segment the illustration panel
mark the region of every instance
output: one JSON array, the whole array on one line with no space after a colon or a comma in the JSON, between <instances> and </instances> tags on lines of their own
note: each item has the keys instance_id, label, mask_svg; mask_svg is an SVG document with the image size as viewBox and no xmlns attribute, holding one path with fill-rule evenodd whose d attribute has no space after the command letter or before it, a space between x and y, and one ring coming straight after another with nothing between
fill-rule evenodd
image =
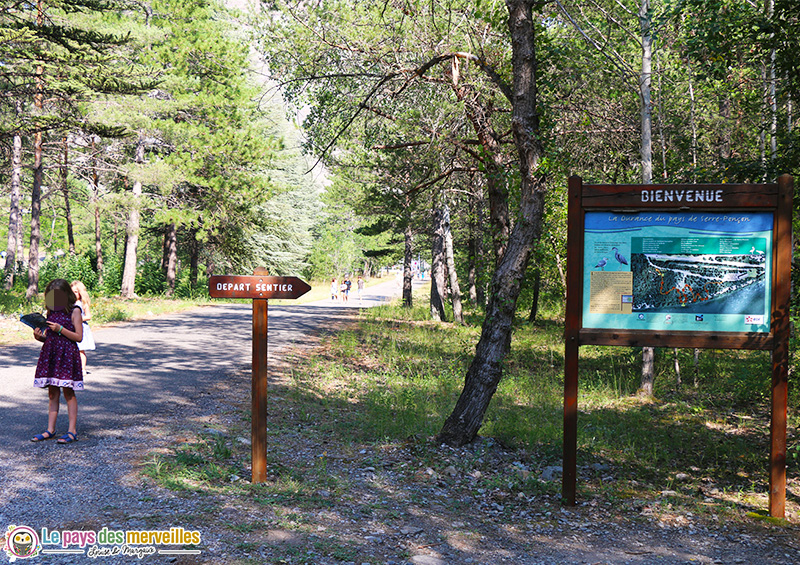
<instances>
[{"instance_id":1,"label":"illustration panel","mask_svg":"<svg viewBox=\"0 0 800 565\"><path fill-rule=\"evenodd\" d=\"M695 212L645 213L589 212L585 217L583 326L589 328L640 329L682 331L721 332L769 332L769 313L771 301L772 245L773 216L769 213L699 213Z\"/></svg>"}]
</instances>

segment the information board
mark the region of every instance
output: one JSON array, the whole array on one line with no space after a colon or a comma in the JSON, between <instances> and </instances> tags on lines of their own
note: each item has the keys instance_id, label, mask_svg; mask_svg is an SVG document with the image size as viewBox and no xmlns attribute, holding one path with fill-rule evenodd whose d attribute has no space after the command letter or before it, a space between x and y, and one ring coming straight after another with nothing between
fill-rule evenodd
<instances>
[{"instance_id":1,"label":"information board","mask_svg":"<svg viewBox=\"0 0 800 565\"><path fill-rule=\"evenodd\" d=\"M631 213L607 212L586 212L584 225L583 327L634 330L658 330L702 332L770 332L773 224L774 214L765 212L668 212L650 210Z\"/></svg>"},{"instance_id":2,"label":"information board","mask_svg":"<svg viewBox=\"0 0 800 565\"><path fill-rule=\"evenodd\" d=\"M565 325L564 426L562 494L567 504L576 504L577 465L579 350L582 345L607 346L766 350L771 352L771 398L769 492L770 516L781 517L785 515L789 337L789 310L791 293L793 177L783 174L772 184L652 185L584 184L580 177L569 178L567 290Z\"/></svg>"}]
</instances>

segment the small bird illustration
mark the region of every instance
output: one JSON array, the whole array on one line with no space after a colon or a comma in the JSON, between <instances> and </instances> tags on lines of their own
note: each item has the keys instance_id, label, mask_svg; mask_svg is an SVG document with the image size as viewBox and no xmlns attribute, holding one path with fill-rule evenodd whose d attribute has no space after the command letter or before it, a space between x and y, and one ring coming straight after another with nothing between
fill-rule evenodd
<instances>
[{"instance_id":1,"label":"small bird illustration","mask_svg":"<svg viewBox=\"0 0 800 565\"><path fill-rule=\"evenodd\" d=\"M628 265L627 259L622 255L619 252L618 248L616 247L612 247L612 249L615 253L615 257L618 262L624 265Z\"/></svg>"},{"instance_id":2,"label":"small bird illustration","mask_svg":"<svg viewBox=\"0 0 800 565\"><path fill-rule=\"evenodd\" d=\"M599 269L604 270L604 268L607 263L607 257L606 259L605 257L598 261L598 263L594 266L597 268L601 268Z\"/></svg>"},{"instance_id":3,"label":"small bird illustration","mask_svg":"<svg viewBox=\"0 0 800 565\"><path fill-rule=\"evenodd\" d=\"M29 555L33 546L33 537L28 531L18 531L13 534L11 541L11 546L15 555L21 557Z\"/></svg>"}]
</instances>

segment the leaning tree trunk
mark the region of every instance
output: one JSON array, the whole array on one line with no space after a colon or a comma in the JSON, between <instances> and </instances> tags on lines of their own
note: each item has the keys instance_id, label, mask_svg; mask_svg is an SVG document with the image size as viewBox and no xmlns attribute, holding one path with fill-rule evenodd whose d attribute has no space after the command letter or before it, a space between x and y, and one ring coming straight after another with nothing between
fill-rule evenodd
<instances>
[{"instance_id":1,"label":"leaning tree trunk","mask_svg":"<svg viewBox=\"0 0 800 565\"><path fill-rule=\"evenodd\" d=\"M447 419L437 439L455 447L471 442L475 438L491 399L502 377L502 362L510 347L512 325L522 282L533 248L534 242L540 235L544 204L546 177L536 170L543 151L540 139L539 117L537 111L535 28L532 11L535 0L506 0L512 44L513 85L512 90L512 129L518 154L521 182L519 218L512 231L505 251L492 278L490 298L475 356L467 372L464 388L451 415Z\"/></svg>"},{"instance_id":2,"label":"leaning tree trunk","mask_svg":"<svg viewBox=\"0 0 800 565\"><path fill-rule=\"evenodd\" d=\"M442 209L442 220L444 248L451 293L451 300L453 308L454 320L457 323L463 323L463 318L460 287L458 281L455 263L452 233L451 229L449 207L445 204Z\"/></svg>"},{"instance_id":3,"label":"leaning tree trunk","mask_svg":"<svg viewBox=\"0 0 800 565\"><path fill-rule=\"evenodd\" d=\"M135 296L135 286L137 262L138 240L140 224L139 202L142 192L142 184L140 180L136 179L133 184L132 192L133 194L133 200L129 211L126 229L125 263L124 264L120 295L126 298L131 298ZM137 145L135 157L135 162L141 165L144 161L144 144L141 139Z\"/></svg>"},{"instance_id":4,"label":"leaning tree trunk","mask_svg":"<svg viewBox=\"0 0 800 565\"><path fill-rule=\"evenodd\" d=\"M12 157L11 186L8 235L5 268L5 289L9 290L13 287L16 269L18 240L19 228L21 221L20 209L22 164L22 137L17 133L13 138Z\"/></svg>"},{"instance_id":5,"label":"leaning tree trunk","mask_svg":"<svg viewBox=\"0 0 800 565\"><path fill-rule=\"evenodd\" d=\"M444 296L446 291L444 250L442 213L441 209L437 208L432 213L434 230L432 241L431 284L431 295L430 300L431 316L434 321L444 321L446 318L444 307Z\"/></svg>"}]
</instances>

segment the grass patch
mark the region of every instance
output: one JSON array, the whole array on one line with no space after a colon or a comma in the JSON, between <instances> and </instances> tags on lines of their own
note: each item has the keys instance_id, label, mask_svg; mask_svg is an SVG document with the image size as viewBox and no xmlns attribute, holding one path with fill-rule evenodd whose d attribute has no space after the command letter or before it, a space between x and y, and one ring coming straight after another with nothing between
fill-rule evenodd
<instances>
[{"instance_id":1,"label":"grass patch","mask_svg":"<svg viewBox=\"0 0 800 565\"><path fill-rule=\"evenodd\" d=\"M162 487L175 491L203 492L217 490L227 485L241 473L230 449L227 445L225 438L203 438L194 443L183 445L170 454L153 454L150 460L145 463L143 473L151 478Z\"/></svg>"},{"instance_id":2,"label":"grass patch","mask_svg":"<svg viewBox=\"0 0 800 565\"><path fill-rule=\"evenodd\" d=\"M749 510L765 505L768 477L765 470L769 455L770 356L765 352L708 350L701 353L696 366L692 349L677 352L682 381L676 380L674 350L657 349L655 398L638 398L641 350L636 348L586 347L581 349L579 439L580 487L585 497L602 496L618 500L658 499L663 491L677 492L673 505L713 507L714 511ZM358 328L332 336L321 354L309 360L293 372L293 398L323 435L354 443L402 442L414 437L434 437L456 403L479 336L480 326L431 323L425 306L406 309L396 305L375 308L364 314ZM484 419L480 434L540 456L540 465L559 465L561 457L563 414L563 326L554 317L532 324L518 324L504 368L504 375ZM798 484L798 397L794 389L790 401L788 478ZM530 492L549 490L538 484L530 484Z\"/></svg>"}]
</instances>

